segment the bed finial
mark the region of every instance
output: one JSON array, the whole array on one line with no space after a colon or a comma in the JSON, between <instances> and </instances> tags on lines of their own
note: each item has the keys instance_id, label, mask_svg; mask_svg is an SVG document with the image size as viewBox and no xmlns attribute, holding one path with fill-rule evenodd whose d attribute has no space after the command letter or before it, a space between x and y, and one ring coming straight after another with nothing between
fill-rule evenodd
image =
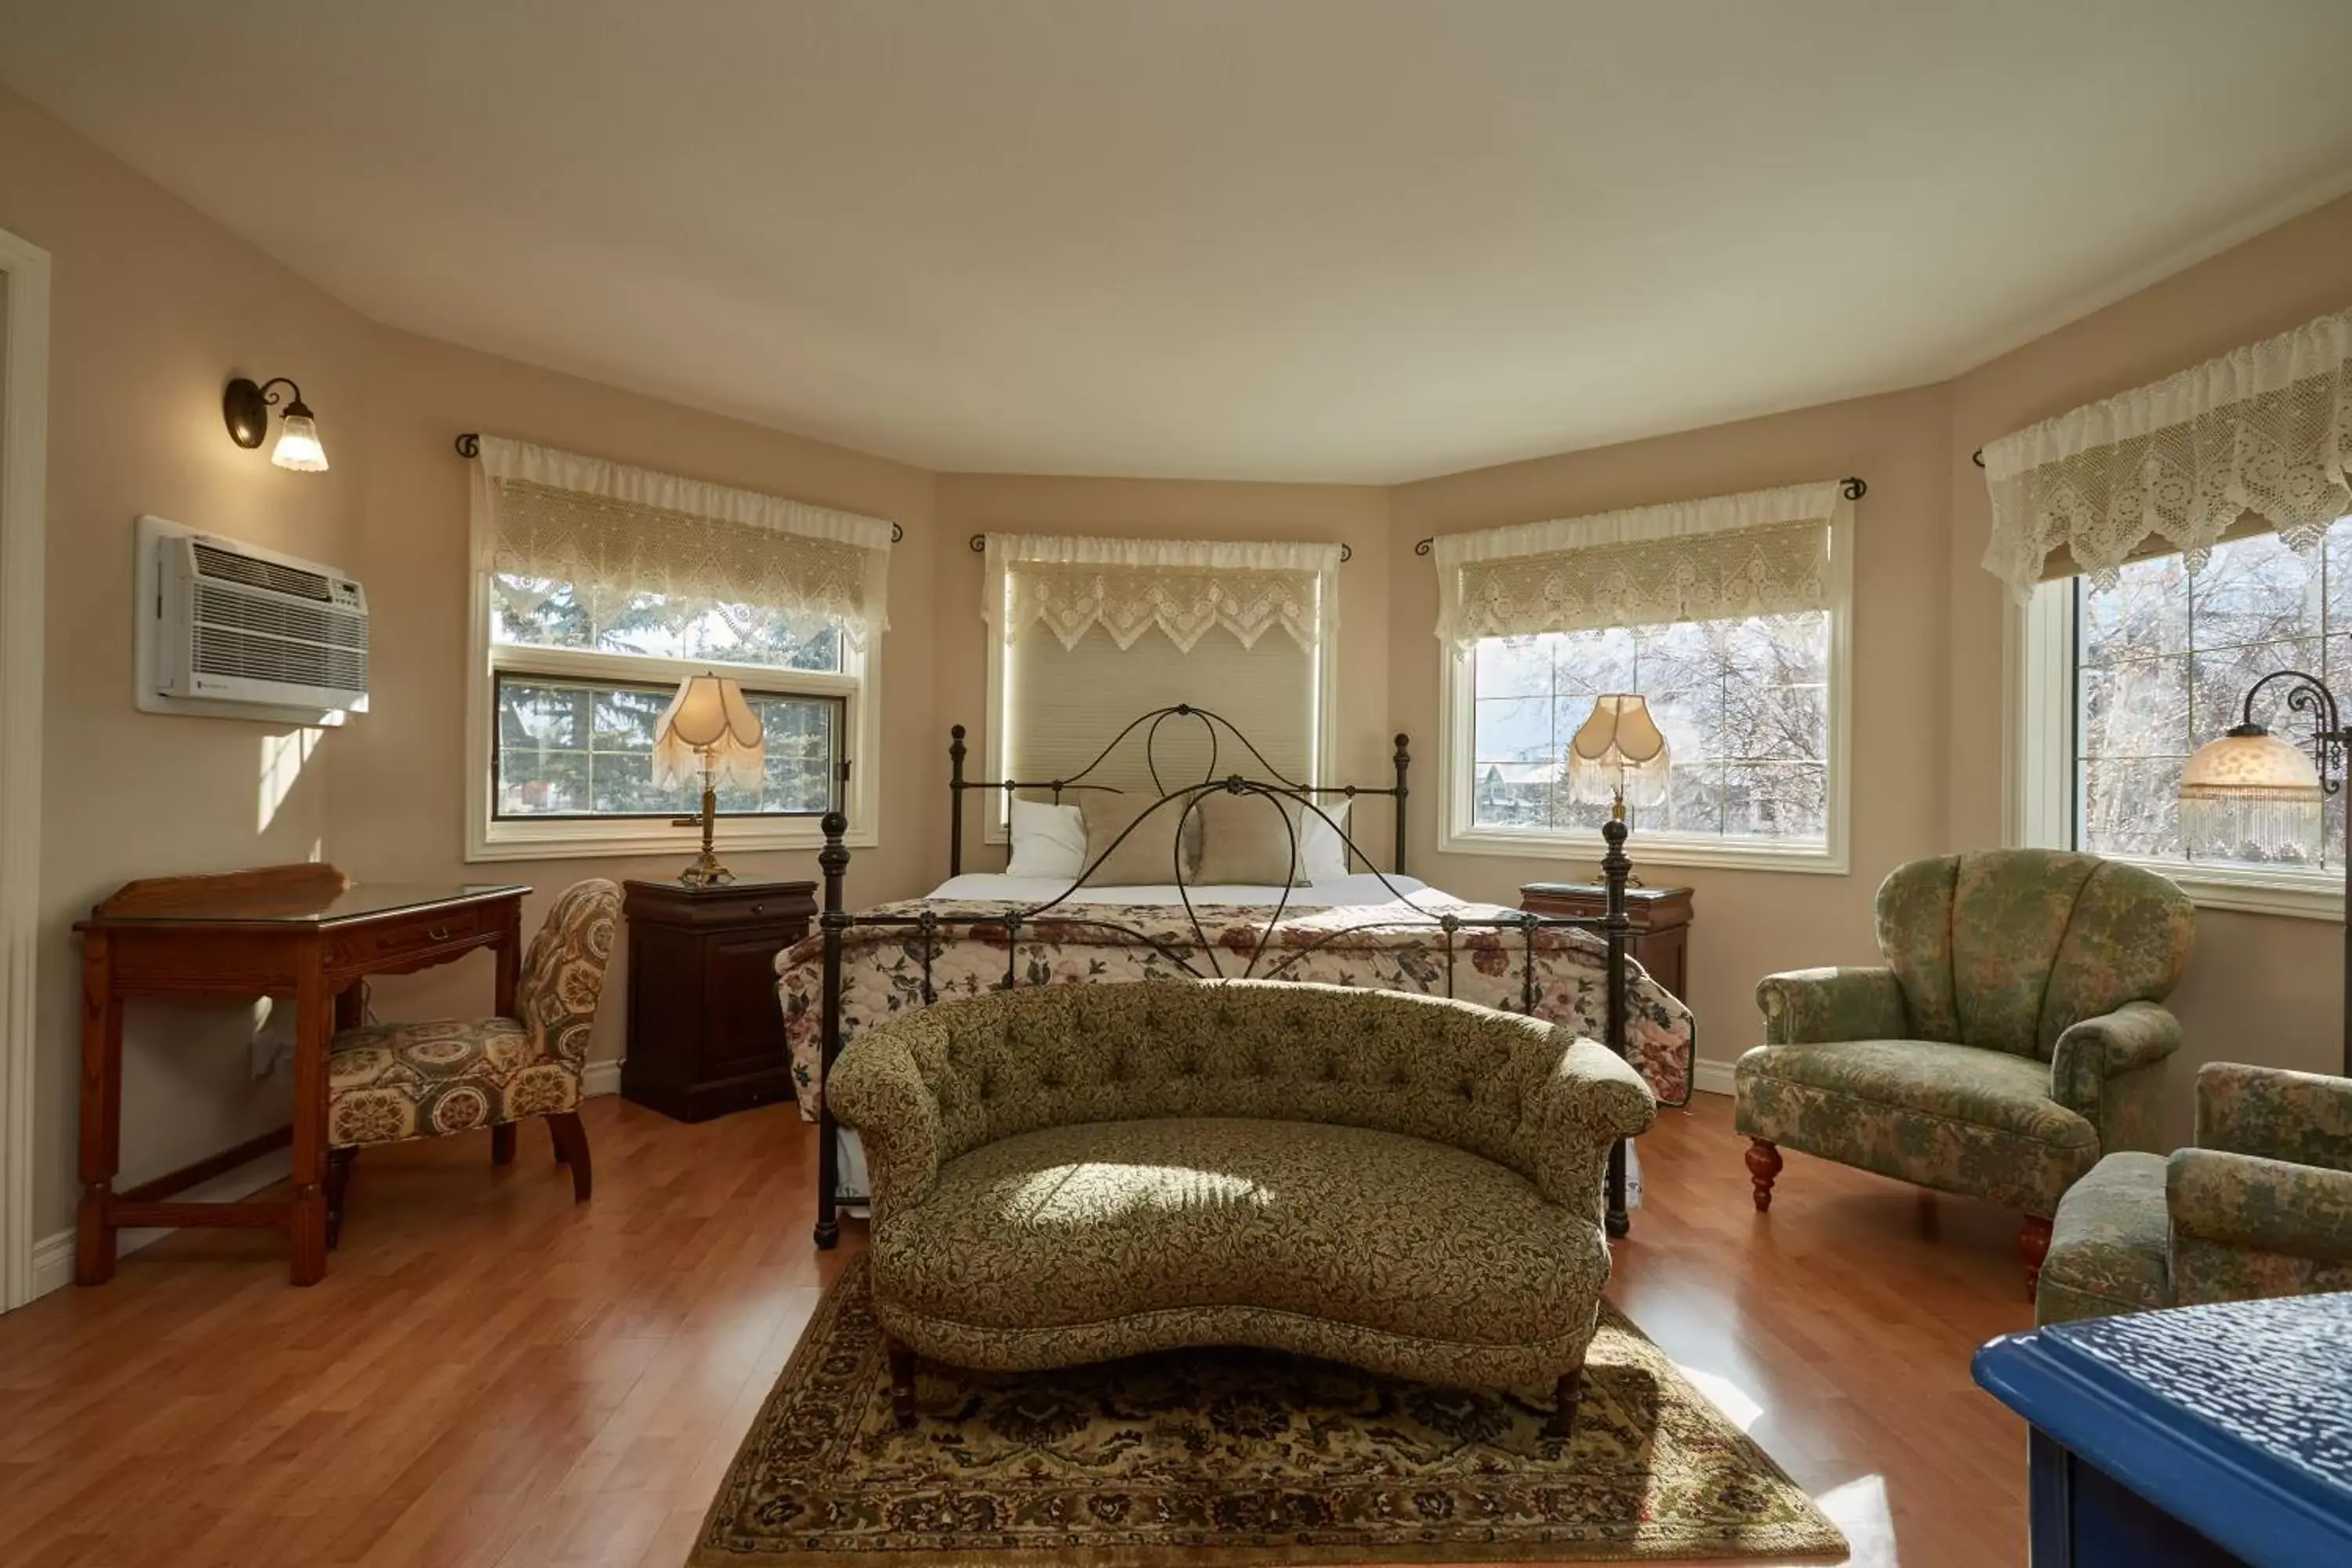
<instances>
[{"instance_id":1,"label":"bed finial","mask_svg":"<svg viewBox=\"0 0 2352 1568\"><path fill-rule=\"evenodd\" d=\"M1406 874L1408 774L1410 763L1409 738L1406 732L1399 731L1394 736L1394 850L1392 861L1393 874L1401 876Z\"/></svg>"},{"instance_id":2,"label":"bed finial","mask_svg":"<svg viewBox=\"0 0 2352 1568\"><path fill-rule=\"evenodd\" d=\"M851 856L845 841L848 822L842 811L828 811L820 821L824 842L817 858L824 879L824 903L820 921L823 947L823 983L818 1087L821 1095L841 1046L840 981L845 931L855 922L844 907L844 878ZM835 1197L839 1176L837 1128L828 1099L824 1101L820 1121L818 1215L813 1239L819 1249L830 1249L837 1243L839 1229Z\"/></svg>"},{"instance_id":3,"label":"bed finial","mask_svg":"<svg viewBox=\"0 0 2352 1568\"><path fill-rule=\"evenodd\" d=\"M1613 816L1601 826L1606 847L1601 864L1607 895L1602 928L1607 955L1606 1000L1606 1042L1622 1058L1626 1054L1628 995L1625 970L1631 924L1626 909L1626 890L1633 864L1624 847L1629 831L1623 819ZM1630 1215L1625 1205L1626 1180L1626 1143L1622 1140L1612 1146L1606 1174L1605 1231L1611 1237L1622 1237L1630 1232Z\"/></svg>"},{"instance_id":4,"label":"bed finial","mask_svg":"<svg viewBox=\"0 0 2352 1568\"><path fill-rule=\"evenodd\" d=\"M965 743L966 727L960 723L951 726L949 752L950 760L950 876L961 875L962 824L961 796L965 788L964 767L967 752Z\"/></svg>"}]
</instances>

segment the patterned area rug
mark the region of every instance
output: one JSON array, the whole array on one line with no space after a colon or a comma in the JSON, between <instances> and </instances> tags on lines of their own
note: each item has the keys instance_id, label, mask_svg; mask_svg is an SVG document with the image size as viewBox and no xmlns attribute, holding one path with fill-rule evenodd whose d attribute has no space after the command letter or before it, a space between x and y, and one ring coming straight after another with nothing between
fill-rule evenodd
<instances>
[{"instance_id":1,"label":"patterned area rug","mask_svg":"<svg viewBox=\"0 0 2352 1568\"><path fill-rule=\"evenodd\" d=\"M1590 1361L1572 1446L1545 1436L1548 1397L1429 1388L1326 1363L1244 1350L1191 1351L1043 1373L992 1374L921 1368L919 1425L903 1432L893 1423L882 1342L861 1256L845 1268L753 1425L709 1514L688 1568L969 1563L977 1568L1218 1568L1267 1563L1486 1563L1843 1554L1844 1540L1799 1488L1680 1376L1663 1352L1607 1306Z\"/></svg>"}]
</instances>

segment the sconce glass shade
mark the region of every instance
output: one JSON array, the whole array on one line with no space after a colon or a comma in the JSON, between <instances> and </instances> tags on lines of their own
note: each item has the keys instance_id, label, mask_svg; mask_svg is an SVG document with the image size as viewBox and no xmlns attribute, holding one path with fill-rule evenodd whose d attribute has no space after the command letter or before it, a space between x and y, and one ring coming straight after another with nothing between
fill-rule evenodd
<instances>
[{"instance_id":1,"label":"sconce glass shade","mask_svg":"<svg viewBox=\"0 0 2352 1568\"><path fill-rule=\"evenodd\" d=\"M1639 694L1603 694L1597 698L1594 710L1570 740L1567 758L1570 799L1586 804L1612 804L1621 789L1627 805L1644 809L1663 805L1667 797L1671 753L1667 741L1648 710L1645 698Z\"/></svg>"},{"instance_id":2,"label":"sconce glass shade","mask_svg":"<svg viewBox=\"0 0 2352 1568\"><path fill-rule=\"evenodd\" d=\"M317 432L315 422L307 405L297 401L289 405L283 420L278 439L272 451L271 461L278 467L300 472L322 472L328 470L329 465Z\"/></svg>"},{"instance_id":3,"label":"sconce glass shade","mask_svg":"<svg viewBox=\"0 0 2352 1568\"><path fill-rule=\"evenodd\" d=\"M2256 725L2242 725L2200 748L2185 765L2179 794L2184 844L2191 857L2238 860L2317 859L2322 848L2325 796L2315 763L2309 753Z\"/></svg>"},{"instance_id":4,"label":"sconce glass shade","mask_svg":"<svg viewBox=\"0 0 2352 1568\"><path fill-rule=\"evenodd\" d=\"M751 791L761 788L765 763L763 728L735 679L707 672L684 679L657 724L653 759L654 782L659 788L699 784L706 757L711 768L714 786L729 785Z\"/></svg>"}]
</instances>

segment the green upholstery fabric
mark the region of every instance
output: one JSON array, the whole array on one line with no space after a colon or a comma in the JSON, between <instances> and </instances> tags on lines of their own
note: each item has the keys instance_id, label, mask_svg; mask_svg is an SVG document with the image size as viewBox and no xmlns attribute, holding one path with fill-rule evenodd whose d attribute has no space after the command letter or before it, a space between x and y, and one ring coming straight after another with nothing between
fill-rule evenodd
<instances>
[{"instance_id":1,"label":"green upholstery fabric","mask_svg":"<svg viewBox=\"0 0 2352 1568\"><path fill-rule=\"evenodd\" d=\"M2036 1309L2041 1322L2148 1308L2352 1289L2352 1173L2344 1129L2352 1115L2352 1080L2218 1062L2200 1069L2197 1085L2200 1147L2177 1151L2166 1160L2145 1154L2112 1154L2064 1196L2058 1212ZM2216 1141L2287 1156L2204 1145Z\"/></svg>"},{"instance_id":2,"label":"green upholstery fabric","mask_svg":"<svg viewBox=\"0 0 2352 1568\"><path fill-rule=\"evenodd\" d=\"M2095 1163L2099 1151L2095 1126L2050 1098L2047 1069L2028 1058L1967 1047L1914 1040L1867 1040L1759 1047L1742 1057L1736 1070L1737 1117L1739 1131L1920 1185L1987 1198L2034 1213L2048 1213L2055 1195Z\"/></svg>"},{"instance_id":3,"label":"green upholstery fabric","mask_svg":"<svg viewBox=\"0 0 2352 1568\"><path fill-rule=\"evenodd\" d=\"M2163 1063L2181 1044L2178 1022L2158 1005L2184 969L2193 935L2192 906L2177 887L2151 871L2089 856L2046 850L1999 850L1916 861L1895 869L1877 893L1877 934L1885 966L1806 970L1765 977L1758 990L1767 1044L1743 1056L1735 1073L1736 1126L1748 1135L1927 1186L1988 1198L2041 1216L2053 1214L2061 1195L2106 1152L2155 1149L2161 1136Z\"/></svg>"},{"instance_id":4,"label":"green upholstery fabric","mask_svg":"<svg viewBox=\"0 0 2352 1568\"><path fill-rule=\"evenodd\" d=\"M2052 1244L2040 1275L2036 1300L2036 1322L2042 1324L2153 1309L2171 1304L2168 1256L2169 1237L2166 1206L2166 1161L2161 1155L2127 1151L2107 1156L2066 1193L2054 1220Z\"/></svg>"},{"instance_id":5,"label":"green upholstery fabric","mask_svg":"<svg viewBox=\"0 0 2352 1568\"><path fill-rule=\"evenodd\" d=\"M864 1135L874 1196L874 1292L885 1327L917 1352L959 1365L1031 1369L1192 1344L1248 1343L1334 1357L1400 1375L1512 1387L1538 1383L1580 1366L1609 1265L1601 1223L1601 1177L1610 1146L1648 1126L1655 1104L1638 1074L1601 1047L1538 1020L1402 993L1236 980L1036 986L949 1002L872 1026L845 1051L828 1082L835 1114Z\"/></svg>"}]
</instances>

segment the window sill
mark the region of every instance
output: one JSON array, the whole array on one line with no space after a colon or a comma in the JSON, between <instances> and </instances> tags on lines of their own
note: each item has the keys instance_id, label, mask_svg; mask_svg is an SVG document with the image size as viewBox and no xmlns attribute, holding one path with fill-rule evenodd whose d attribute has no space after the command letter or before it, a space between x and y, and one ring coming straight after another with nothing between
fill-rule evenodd
<instances>
[{"instance_id":1,"label":"window sill","mask_svg":"<svg viewBox=\"0 0 2352 1568\"><path fill-rule=\"evenodd\" d=\"M662 855L692 858L700 844L698 828L667 826L643 822L597 823L574 821L501 822L478 826L470 836L466 858L468 863L539 859L610 858ZM721 856L777 850L815 850L825 843L818 819L796 818L779 825L733 827L722 822L714 834L714 850ZM849 848L873 848L879 840L873 827L853 826L844 839Z\"/></svg>"},{"instance_id":2,"label":"window sill","mask_svg":"<svg viewBox=\"0 0 2352 1568\"><path fill-rule=\"evenodd\" d=\"M1828 847L1773 847L1759 843L1732 843L1657 834L1644 834L1637 829L1628 837L1627 850L1636 866L1677 866L1844 876L1850 869L1843 852ZM1598 830L1539 834L1474 829L1440 835L1439 852L1537 859L1562 858L1597 861L1605 851L1605 843Z\"/></svg>"},{"instance_id":3,"label":"window sill","mask_svg":"<svg viewBox=\"0 0 2352 1568\"><path fill-rule=\"evenodd\" d=\"M2157 872L2178 884L2198 908L2336 922L2345 917L2344 882L2337 873L2316 876L2283 875L2126 857L2108 857Z\"/></svg>"}]
</instances>

